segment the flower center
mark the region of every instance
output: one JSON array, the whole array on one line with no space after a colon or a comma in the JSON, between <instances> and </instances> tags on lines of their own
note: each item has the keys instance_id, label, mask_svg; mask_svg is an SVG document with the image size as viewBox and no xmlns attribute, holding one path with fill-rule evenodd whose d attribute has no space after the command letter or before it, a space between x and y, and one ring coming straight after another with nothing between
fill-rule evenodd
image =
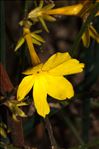
<instances>
[{"instance_id":1,"label":"flower center","mask_svg":"<svg viewBox=\"0 0 99 149\"><path fill-rule=\"evenodd\" d=\"M41 71L37 71L37 74L41 73L39 72Z\"/></svg>"}]
</instances>

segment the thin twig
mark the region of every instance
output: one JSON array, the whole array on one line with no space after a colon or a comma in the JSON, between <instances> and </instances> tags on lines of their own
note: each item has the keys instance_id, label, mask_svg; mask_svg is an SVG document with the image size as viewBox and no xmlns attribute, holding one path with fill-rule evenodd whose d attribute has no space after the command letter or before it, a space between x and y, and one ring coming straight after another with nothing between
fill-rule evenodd
<instances>
[{"instance_id":1,"label":"thin twig","mask_svg":"<svg viewBox=\"0 0 99 149\"><path fill-rule=\"evenodd\" d=\"M52 149L59 149L59 148L54 137L52 127L49 119L48 116L46 116L45 121L46 126L48 133L51 143L51 145Z\"/></svg>"},{"instance_id":2,"label":"thin twig","mask_svg":"<svg viewBox=\"0 0 99 149\"><path fill-rule=\"evenodd\" d=\"M24 21L28 20L27 19L28 11L28 5L29 1L27 0L25 0L25 4L24 11Z\"/></svg>"}]
</instances>

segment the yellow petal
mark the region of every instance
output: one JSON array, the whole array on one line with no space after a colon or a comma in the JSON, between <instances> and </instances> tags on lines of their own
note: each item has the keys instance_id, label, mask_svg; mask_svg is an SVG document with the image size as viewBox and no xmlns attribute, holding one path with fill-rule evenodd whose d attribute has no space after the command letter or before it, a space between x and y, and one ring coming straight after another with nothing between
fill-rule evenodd
<instances>
[{"instance_id":1,"label":"yellow petal","mask_svg":"<svg viewBox=\"0 0 99 149\"><path fill-rule=\"evenodd\" d=\"M83 33L82 37L83 45L88 48L90 44L90 40L89 29L88 29Z\"/></svg>"},{"instance_id":2,"label":"yellow petal","mask_svg":"<svg viewBox=\"0 0 99 149\"><path fill-rule=\"evenodd\" d=\"M42 17L46 20L51 22L56 21L56 18L49 15L45 15Z\"/></svg>"},{"instance_id":3,"label":"yellow petal","mask_svg":"<svg viewBox=\"0 0 99 149\"><path fill-rule=\"evenodd\" d=\"M99 43L99 35L93 26L91 25L89 28L89 32L90 36L94 39Z\"/></svg>"},{"instance_id":4,"label":"yellow petal","mask_svg":"<svg viewBox=\"0 0 99 149\"><path fill-rule=\"evenodd\" d=\"M47 93L45 83L46 83L44 78L42 77L38 77L35 82L33 90L33 94L35 107L39 115L40 115L45 118L45 117L50 111L49 106L47 102Z\"/></svg>"},{"instance_id":5,"label":"yellow petal","mask_svg":"<svg viewBox=\"0 0 99 149\"><path fill-rule=\"evenodd\" d=\"M70 98L74 96L74 93L72 85L68 80L63 77L60 77L48 75L46 76L47 86L47 90L48 94L54 98L58 99L59 100L63 100L67 98Z\"/></svg>"},{"instance_id":6,"label":"yellow petal","mask_svg":"<svg viewBox=\"0 0 99 149\"><path fill-rule=\"evenodd\" d=\"M58 8L46 11L46 14L51 14L52 15L56 14L63 15L77 15L79 13L83 6L82 4L77 4L75 5L67 6L60 8Z\"/></svg>"},{"instance_id":7,"label":"yellow petal","mask_svg":"<svg viewBox=\"0 0 99 149\"><path fill-rule=\"evenodd\" d=\"M71 59L71 55L70 57L69 53L65 52L66 53L61 53L57 52L57 53L51 56L44 65L42 69L43 70L49 70L59 65L60 64L61 64L70 59Z\"/></svg>"},{"instance_id":8,"label":"yellow petal","mask_svg":"<svg viewBox=\"0 0 99 149\"><path fill-rule=\"evenodd\" d=\"M52 69L47 72L52 75L57 75L55 76L60 75L61 76L62 75L66 75L78 73L83 71L84 65L83 63L79 63L79 61L75 59L71 59L63 63Z\"/></svg>"},{"instance_id":9,"label":"yellow petal","mask_svg":"<svg viewBox=\"0 0 99 149\"><path fill-rule=\"evenodd\" d=\"M28 69L27 70L23 72L23 74L28 75L34 74L32 75L36 74L41 71L43 64L40 64L32 68Z\"/></svg>"},{"instance_id":10,"label":"yellow petal","mask_svg":"<svg viewBox=\"0 0 99 149\"><path fill-rule=\"evenodd\" d=\"M31 59L33 65L36 65L40 63L40 60L35 50L32 40L31 33L29 29L29 28L24 27L23 29L24 37L27 43L29 52Z\"/></svg>"},{"instance_id":11,"label":"yellow petal","mask_svg":"<svg viewBox=\"0 0 99 149\"><path fill-rule=\"evenodd\" d=\"M30 11L28 15L28 19L30 19L34 21L36 20L34 19L37 19L40 15L41 17L41 8L40 7L36 7L36 8Z\"/></svg>"},{"instance_id":12,"label":"yellow petal","mask_svg":"<svg viewBox=\"0 0 99 149\"><path fill-rule=\"evenodd\" d=\"M33 86L35 80L35 76L32 75L24 77L20 84L19 85L17 93L17 98L20 102L23 98L24 100L24 98L29 92Z\"/></svg>"}]
</instances>

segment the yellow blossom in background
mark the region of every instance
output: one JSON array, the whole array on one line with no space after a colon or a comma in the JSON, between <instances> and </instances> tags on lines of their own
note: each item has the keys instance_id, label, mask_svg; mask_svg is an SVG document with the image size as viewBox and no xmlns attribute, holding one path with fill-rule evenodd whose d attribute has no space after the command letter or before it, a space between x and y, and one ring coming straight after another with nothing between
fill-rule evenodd
<instances>
[{"instance_id":1,"label":"yellow blossom in background","mask_svg":"<svg viewBox=\"0 0 99 149\"><path fill-rule=\"evenodd\" d=\"M37 111L40 116L45 117L50 111L50 109L47 100L47 95L49 95L54 98L60 100L64 100L67 98L69 99L74 96L74 92L72 84L63 76L68 75L78 73L83 71L84 65L83 63L79 63L79 61L75 59L71 58L71 57L68 52L64 53L60 53L58 52L50 57L44 64L42 63L30 69L29 69L22 73L28 76L25 76L19 85L17 93L17 98L19 101L23 100L25 96L29 93L32 88L33 88L33 94L34 104Z\"/></svg>"},{"instance_id":2,"label":"yellow blossom in background","mask_svg":"<svg viewBox=\"0 0 99 149\"><path fill-rule=\"evenodd\" d=\"M40 62L40 60L36 52L33 44L32 39L31 33L29 28L24 26L23 29L24 38L25 38L28 48L31 59L32 64L35 65L39 64Z\"/></svg>"},{"instance_id":3,"label":"yellow blossom in background","mask_svg":"<svg viewBox=\"0 0 99 149\"><path fill-rule=\"evenodd\" d=\"M39 6L32 10L28 15L28 19L30 19L34 22L36 22L40 21L42 25L47 32L49 32L49 31L44 20L50 21L54 21L57 20L53 17L45 13L49 10L51 9L56 5L54 4L50 4L43 7L44 2L45 1L41 0Z\"/></svg>"},{"instance_id":4,"label":"yellow blossom in background","mask_svg":"<svg viewBox=\"0 0 99 149\"><path fill-rule=\"evenodd\" d=\"M28 15L28 19L30 19L34 22L40 21L45 30L48 32L48 29L44 20L51 21L56 21L55 17L51 16L56 14L61 15L76 15L81 10L82 6L82 4L80 4L69 6L64 7L55 9L53 9L55 5L56 4L51 3L53 4L49 4L43 7L43 0L41 0L39 6L34 9L35 10L30 11L30 13Z\"/></svg>"},{"instance_id":5,"label":"yellow blossom in background","mask_svg":"<svg viewBox=\"0 0 99 149\"><path fill-rule=\"evenodd\" d=\"M83 4L76 4L72 5L59 8L53 9L46 11L46 14L53 15L77 15L79 13L83 6L81 5Z\"/></svg>"},{"instance_id":6,"label":"yellow blossom in background","mask_svg":"<svg viewBox=\"0 0 99 149\"><path fill-rule=\"evenodd\" d=\"M83 22L85 22L87 18L90 14L89 10L90 8L90 7L94 6L94 5L91 0L86 0L82 1L78 4L70 6L68 6L60 8L49 10L48 9L47 14L51 14L49 15L53 14L68 15L76 15L80 16L83 20ZM90 43L90 37L91 37L97 41L99 44L99 35L93 26L90 24L84 33L83 32L82 39L83 43L85 47L89 47ZM99 12L98 13L97 11L96 16L99 16ZM99 0L96 1L99 2Z\"/></svg>"},{"instance_id":7,"label":"yellow blossom in background","mask_svg":"<svg viewBox=\"0 0 99 149\"><path fill-rule=\"evenodd\" d=\"M83 43L85 47L89 47L90 43L90 37L91 37L97 41L98 44L99 42L99 35L93 26L90 24L86 30L87 31L83 33L82 38Z\"/></svg>"},{"instance_id":8,"label":"yellow blossom in background","mask_svg":"<svg viewBox=\"0 0 99 149\"><path fill-rule=\"evenodd\" d=\"M23 37L22 37L19 39L15 48L15 52L16 51L22 46L25 41L26 41L30 55L31 59L33 65L38 65L36 64L40 63L40 60L37 54L36 53L35 49L33 44L42 45L40 44L45 42L43 38L39 35L36 33L42 32L39 30L32 32L31 32L29 27L23 27Z\"/></svg>"},{"instance_id":9,"label":"yellow blossom in background","mask_svg":"<svg viewBox=\"0 0 99 149\"><path fill-rule=\"evenodd\" d=\"M97 41L98 44L99 42L99 33L97 33L97 32L93 26L92 23L90 23L87 28L85 32L83 33L82 38L83 43L85 47L89 47L90 43L90 37L91 37ZM85 22L90 14L90 8L94 7L95 3L94 5L93 2L89 0L83 0L85 1L81 1L83 6L81 10L78 15L83 19L83 22ZM99 11L98 11L95 16L99 16ZM99 2L99 1L95 1L98 2Z\"/></svg>"},{"instance_id":10,"label":"yellow blossom in background","mask_svg":"<svg viewBox=\"0 0 99 149\"><path fill-rule=\"evenodd\" d=\"M91 0L87 0L81 1L77 4L69 6L67 6L59 8L55 8L53 9L54 5L55 6L54 4L50 4L43 7L43 1L41 0L40 3L40 5L29 13L28 15L28 19L30 19L35 22L40 21L47 32L48 32L48 29L46 25L44 20L53 21L55 21L55 17L51 16L54 15L76 15L82 18L83 20L84 23L90 14L89 9L90 11L90 7L94 6L94 4ZM99 35L93 26L90 24L82 36L82 40L85 47L89 47L90 43L90 37L91 37L97 41L99 44ZM99 10L96 14L97 17L99 14ZM99 0L95 1L98 2L99 2Z\"/></svg>"}]
</instances>

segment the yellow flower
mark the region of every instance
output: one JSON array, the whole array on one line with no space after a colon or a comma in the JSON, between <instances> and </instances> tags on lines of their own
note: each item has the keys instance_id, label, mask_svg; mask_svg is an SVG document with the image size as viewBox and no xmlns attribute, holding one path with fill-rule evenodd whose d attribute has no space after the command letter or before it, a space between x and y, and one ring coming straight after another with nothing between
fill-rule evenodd
<instances>
[{"instance_id":1,"label":"yellow flower","mask_svg":"<svg viewBox=\"0 0 99 149\"><path fill-rule=\"evenodd\" d=\"M97 41L98 44L99 42L99 35L95 29L92 25L92 23L90 23L87 28L85 32L83 33L82 38L83 43L85 47L89 47L90 43L90 37L91 37ZM89 0L84 0L82 4L83 6L81 10L78 15L83 19L83 22L85 22L90 14L91 12L90 13L90 8L94 7L92 8L94 8L95 3L94 5L93 2ZM99 11L98 11L95 16L99 16ZM95 1L98 2L99 2L99 0Z\"/></svg>"},{"instance_id":2,"label":"yellow flower","mask_svg":"<svg viewBox=\"0 0 99 149\"><path fill-rule=\"evenodd\" d=\"M64 7L55 9L51 9L56 5L52 3L53 4L49 4L43 7L43 1L41 0L39 6L34 9L35 10L30 11L30 13L28 15L28 19L30 19L34 22L40 21L42 25L47 32L49 32L45 22L44 20L51 21L56 21L55 17L51 16L52 15L58 14L59 15L76 15L81 10L82 6L82 4L80 4L69 6Z\"/></svg>"},{"instance_id":3,"label":"yellow flower","mask_svg":"<svg viewBox=\"0 0 99 149\"><path fill-rule=\"evenodd\" d=\"M46 14L53 15L77 15L79 13L83 6L82 4L74 4L76 5L67 6L59 8L48 10L47 9Z\"/></svg>"},{"instance_id":4,"label":"yellow flower","mask_svg":"<svg viewBox=\"0 0 99 149\"><path fill-rule=\"evenodd\" d=\"M71 57L68 52L64 53L59 53L59 52L53 55L43 64L42 63L32 68L27 70L24 72L23 73L29 76L25 76L21 82L18 88L17 95L17 99L20 101L24 99L24 98L29 92L32 88L33 86L33 94L34 104L38 114L44 117L51 111L47 102L47 95L49 95L56 99L61 100L65 100L67 97L68 99L74 96L74 92L72 84L63 76L66 75L78 73L83 71L84 65L83 63L79 63L79 61L75 59L71 58Z\"/></svg>"},{"instance_id":5,"label":"yellow flower","mask_svg":"<svg viewBox=\"0 0 99 149\"><path fill-rule=\"evenodd\" d=\"M90 43L90 37L91 37L97 41L98 44L99 42L99 35L93 26L90 24L84 33L83 32L82 39L83 43L85 47L89 47Z\"/></svg>"},{"instance_id":6,"label":"yellow flower","mask_svg":"<svg viewBox=\"0 0 99 149\"><path fill-rule=\"evenodd\" d=\"M27 43L29 52L30 53L31 61L33 65L38 65L36 64L40 63L40 60L35 50L32 40L32 38L30 30L28 27L23 27L23 31L24 37Z\"/></svg>"},{"instance_id":7,"label":"yellow flower","mask_svg":"<svg viewBox=\"0 0 99 149\"><path fill-rule=\"evenodd\" d=\"M90 14L90 7L94 6L93 2L89 0L86 0L82 1L78 4L73 5L69 6L67 6L59 8L52 9L54 6L54 4L50 4L46 6L43 7L43 1L41 0L40 5L29 13L28 15L28 19L30 19L35 22L40 21L47 32L48 32L48 29L44 21L44 19L48 21L55 21L55 18L51 15L76 15L80 16L83 20L84 23ZM87 29L82 36L82 40L85 47L89 47L90 41L90 37L91 37L97 41L99 44L99 35L92 25L89 25ZM96 14L96 16L99 16L99 10ZM99 2L99 0L95 1L98 2Z\"/></svg>"},{"instance_id":8,"label":"yellow flower","mask_svg":"<svg viewBox=\"0 0 99 149\"><path fill-rule=\"evenodd\" d=\"M95 5L91 2L93 1L87 0L85 0L80 2L83 2L75 5L69 6L68 6L60 8L49 10L45 13L52 15L54 14L67 15L76 15L80 16L83 20L84 23L90 14L89 10L91 9L89 8ZM92 25L90 24L87 29L82 36L82 40L85 47L89 47L90 43L90 37L91 37L97 41L99 44L99 35ZM96 16L99 16L99 10L96 14ZM99 2L99 0L95 1L98 2Z\"/></svg>"},{"instance_id":9,"label":"yellow flower","mask_svg":"<svg viewBox=\"0 0 99 149\"><path fill-rule=\"evenodd\" d=\"M57 20L53 17L45 13L49 10L52 9L55 5L54 4L50 4L46 6L43 7L44 2L45 1L41 0L39 6L32 10L28 15L28 19L30 19L34 22L36 22L40 21L42 25L47 32L49 32L45 22L44 19L48 21L53 21Z\"/></svg>"}]
</instances>

